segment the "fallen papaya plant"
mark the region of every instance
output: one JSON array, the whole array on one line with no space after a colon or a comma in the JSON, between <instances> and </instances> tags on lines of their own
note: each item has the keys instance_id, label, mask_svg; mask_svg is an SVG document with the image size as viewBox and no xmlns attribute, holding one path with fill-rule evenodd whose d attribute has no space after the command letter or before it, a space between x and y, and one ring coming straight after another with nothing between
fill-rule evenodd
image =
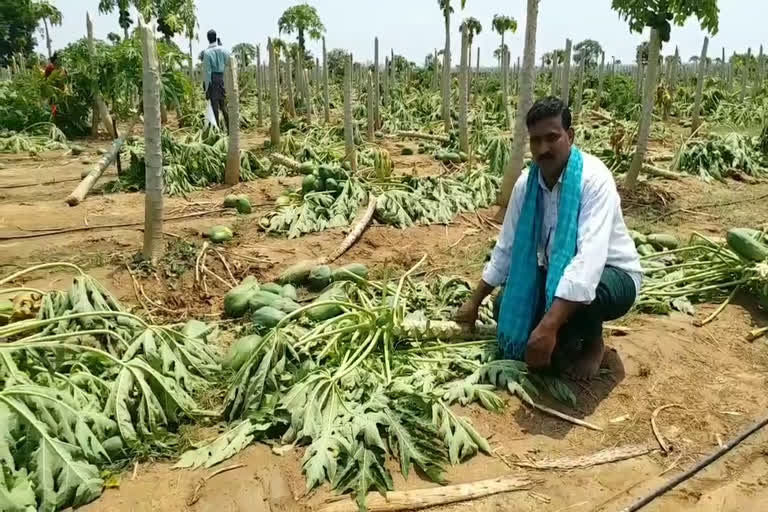
<instances>
[{"instance_id":1,"label":"fallen papaya plant","mask_svg":"<svg viewBox=\"0 0 768 512\"><path fill-rule=\"evenodd\" d=\"M0 327L0 466L0 510L55 510L82 505L97 498L102 493L103 483L99 467L118 463L141 454L168 453L175 431L182 421L212 414L202 410L191 396L207 387L219 368L218 359L208 343L217 332L201 322L191 322L180 331L150 324L130 313L97 281L72 264L52 263L26 269L0 280L0 297L34 293L36 315L12 321L17 315L11 314L9 323ZM70 269L76 273L70 290L45 292L11 284L34 272L57 267Z\"/></svg>"},{"instance_id":2,"label":"fallen papaya plant","mask_svg":"<svg viewBox=\"0 0 768 512\"><path fill-rule=\"evenodd\" d=\"M231 428L222 435L183 455L179 467L211 466L235 454L256 439L269 439L285 444L307 446L302 460L308 491L328 480L339 493L353 492L361 510L365 510L368 490L392 491L393 483L385 461L394 458L406 478L413 466L434 481L443 483L445 466L459 463L479 452L491 453L487 439L452 406L476 403L494 412L503 409L504 401L495 391L502 387L531 405L540 389L546 389L562 401L575 402L573 392L559 380L529 374L523 362L500 360L495 339L477 339L455 343L458 326L450 320L453 310L471 294L469 283L453 277L420 282L413 277L423 259L396 281L371 281L343 267L335 272L334 282L314 302L268 320L266 312L278 307L280 286L270 282L268 295L254 282L244 283L231 298L239 302L245 292L262 308L254 312L253 321L267 327L261 336L250 334L246 343L235 342L235 353L228 357L232 374L223 413ZM296 265L278 279L285 286L304 286L316 272L310 265ZM490 323L490 305L485 305L480 317Z\"/></svg>"}]
</instances>

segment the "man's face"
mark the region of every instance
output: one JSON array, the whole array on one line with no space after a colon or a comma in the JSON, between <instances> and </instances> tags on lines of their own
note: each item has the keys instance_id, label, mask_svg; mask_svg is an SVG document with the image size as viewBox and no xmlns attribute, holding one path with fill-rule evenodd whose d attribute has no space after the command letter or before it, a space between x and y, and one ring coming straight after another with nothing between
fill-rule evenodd
<instances>
[{"instance_id":1,"label":"man's face","mask_svg":"<svg viewBox=\"0 0 768 512\"><path fill-rule=\"evenodd\" d=\"M545 176L553 176L561 171L566 165L570 155L571 146L573 142L574 134L572 129L565 130L562 123L562 119L559 115L541 120L529 127L530 148L534 162L538 165Z\"/></svg>"}]
</instances>

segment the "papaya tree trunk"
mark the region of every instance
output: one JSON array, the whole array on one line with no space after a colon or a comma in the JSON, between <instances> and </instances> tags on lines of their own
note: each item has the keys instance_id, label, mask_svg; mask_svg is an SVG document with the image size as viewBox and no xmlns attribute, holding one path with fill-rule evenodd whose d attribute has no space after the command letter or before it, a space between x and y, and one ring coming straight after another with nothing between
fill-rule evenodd
<instances>
[{"instance_id":1,"label":"papaya tree trunk","mask_svg":"<svg viewBox=\"0 0 768 512\"><path fill-rule=\"evenodd\" d=\"M324 117L325 123L330 123L329 89L329 76L327 59L326 44L324 36L322 40L323 64L323 93L324 113Z\"/></svg>"},{"instance_id":2,"label":"papaya tree trunk","mask_svg":"<svg viewBox=\"0 0 768 512\"><path fill-rule=\"evenodd\" d=\"M461 152L469 153L468 118L468 82L469 78L468 67L468 37L466 24L462 24L462 39L460 63L459 86L459 147Z\"/></svg>"},{"instance_id":3,"label":"papaya tree trunk","mask_svg":"<svg viewBox=\"0 0 768 512\"><path fill-rule=\"evenodd\" d=\"M314 113L313 109L311 89L309 83L309 71L305 69L302 73L303 77L304 89L304 93L306 100L306 119L308 124L311 124Z\"/></svg>"},{"instance_id":4,"label":"papaya tree trunk","mask_svg":"<svg viewBox=\"0 0 768 512\"><path fill-rule=\"evenodd\" d=\"M508 87L509 75L508 71L509 63L509 53L503 50L504 47L502 46L501 68L502 80L502 100L504 107L504 114L507 131L512 129L512 117L509 98L509 85Z\"/></svg>"},{"instance_id":5,"label":"papaya tree trunk","mask_svg":"<svg viewBox=\"0 0 768 512\"><path fill-rule=\"evenodd\" d=\"M645 159L651 126L654 103L655 83L661 44L660 35L658 29L652 29L650 37L648 70L645 77L646 81L644 88L644 93L641 119L638 131L638 137L637 148L635 153L628 173L625 179L625 184L628 189L633 189L636 184Z\"/></svg>"},{"instance_id":6,"label":"papaya tree trunk","mask_svg":"<svg viewBox=\"0 0 768 512\"><path fill-rule=\"evenodd\" d=\"M764 58L763 50L763 46L761 43L757 62L757 66L754 86L753 91L753 96L757 96L760 92L762 88L763 76L763 56Z\"/></svg>"},{"instance_id":7,"label":"papaya tree trunk","mask_svg":"<svg viewBox=\"0 0 768 512\"><path fill-rule=\"evenodd\" d=\"M354 141L352 110L352 55L350 54L345 63L344 86L344 126L345 146L346 154L345 159L350 163L351 169L354 173L357 169Z\"/></svg>"},{"instance_id":8,"label":"papaya tree trunk","mask_svg":"<svg viewBox=\"0 0 768 512\"><path fill-rule=\"evenodd\" d=\"M154 34L149 27L144 26L139 28L142 36L143 58L143 98L144 120L145 156L145 215L144 240L142 254L145 259L153 261L160 257L163 251L163 160L161 139L160 98L160 76Z\"/></svg>"},{"instance_id":9,"label":"papaya tree trunk","mask_svg":"<svg viewBox=\"0 0 768 512\"><path fill-rule=\"evenodd\" d=\"M557 95L557 87L559 83L558 78L558 67L557 56L553 54L552 61L552 70L551 89L550 93L552 97Z\"/></svg>"},{"instance_id":10,"label":"papaya tree trunk","mask_svg":"<svg viewBox=\"0 0 768 512\"><path fill-rule=\"evenodd\" d=\"M479 77L480 71L480 52L481 48L479 47L477 48L476 63L476 73Z\"/></svg>"},{"instance_id":11,"label":"papaya tree trunk","mask_svg":"<svg viewBox=\"0 0 768 512\"><path fill-rule=\"evenodd\" d=\"M433 67L434 65L433 72L433 87L434 91L439 91L439 79L438 53L436 49L434 51Z\"/></svg>"},{"instance_id":12,"label":"papaya tree trunk","mask_svg":"<svg viewBox=\"0 0 768 512\"><path fill-rule=\"evenodd\" d=\"M572 41L568 39L566 40L565 59L562 78L561 97L562 101L567 105L569 105L570 96L570 72L572 53Z\"/></svg>"},{"instance_id":13,"label":"papaya tree trunk","mask_svg":"<svg viewBox=\"0 0 768 512\"><path fill-rule=\"evenodd\" d=\"M48 58L50 59L52 56L52 43L49 32L49 27L47 18L43 18L44 28Z\"/></svg>"},{"instance_id":14,"label":"papaya tree trunk","mask_svg":"<svg viewBox=\"0 0 768 512\"><path fill-rule=\"evenodd\" d=\"M442 114L444 125L444 129L446 133L450 132L452 128L451 115L451 60L450 37L450 10L444 10L445 32L445 45L443 59L442 105Z\"/></svg>"},{"instance_id":15,"label":"papaya tree trunk","mask_svg":"<svg viewBox=\"0 0 768 512\"><path fill-rule=\"evenodd\" d=\"M263 88L263 71L261 64L260 46L256 44L256 86L257 108L257 127L261 128L263 125L263 114L262 103L264 91Z\"/></svg>"},{"instance_id":16,"label":"papaya tree trunk","mask_svg":"<svg viewBox=\"0 0 768 512\"><path fill-rule=\"evenodd\" d=\"M582 58L580 62L578 73L578 86L574 109L575 118L578 120L580 117L582 109L583 95L584 82L585 68L585 58Z\"/></svg>"},{"instance_id":17,"label":"papaya tree trunk","mask_svg":"<svg viewBox=\"0 0 768 512\"><path fill-rule=\"evenodd\" d=\"M290 54L288 53L286 56L286 64L287 68L286 77L286 84L288 99L288 114L293 117L297 116L296 115L296 110L294 93L292 73L292 66Z\"/></svg>"},{"instance_id":18,"label":"papaya tree trunk","mask_svg":"<svg viewBox=\"0 0 768 512\"><path fill-rule=\"evenodd\" d=\"M389 105L389 64L388 57L385 56L384 61L383 84L382 83L383 99L383 104L387 106Z\"/></svg>"},{"instance_id":19,"label":"papaya tree trunk","mask_svg":"<svg viewBox=\"0 0 768 512\"><path fill-rule=\"evenodd\" d=\"M239 147L240 143L239 130L240 120L238 76L237 67L237 61L234 56L230 56L225 69L225 82L229 123L228 129L229 133L228 152L225 170L225 184L232 187L240 182L240 151Z\"/></svg>"},{"instance_id":20,"label":"papaya tree trunk","mask_svg":"<svg viewBox=\"0 0 768 512\"><path fill-rule=\"evenodd\" d=\"M275 50L270 39L267 46L269 57L269 74L270 96L270 137L273 150L279 150L280 146L280 124L279 101L278 75L279 63L275 54Z\"/></svg>"},{"instance_id":21,"label":"papaya tree trunk","mask_svg":"<svg viewBox=\"0 0 768 512\"><path fill-rule=\"evenodd\" d=\"M701 124L700 115L702 97L705 79L705 65L709 42L709 38L705 36L700 59L700 63L698 72L697 85L693 110L692 123L692 131L696 131Z\"/></svg>"},{"instance_id":22,"label":"papaya tree trunk","mask_svg":"<svg viewBox=\"0 0 768 512\"><path fill-rule=\"evenodd\" d=\"M642 70L643 66L642 61L642 54L640 49L638 48L636 55L635 85L637 98L641 97L642 86L641 82L642 78Z\"/></svg>"},{"instance_id":23,"label":"papaya tree trunk","mask_svg":"<svg viewBox=\"0 0 768 512\"><path fill-rule=\"evenodd\" d=\"M740 96L740 101L745 101L747 94L747 87L749 76L749 63L751 60L751 48L748 49L747 58L744 67L742 71L742 86Z\"/></svg>"},{"instance_id":24,"label":"papaya tree trunk","mask_svg":"<svg viewBox=\"0 0 768 512\"><path fill-rule=\"evenodd\" d=\"M734 51L732 58L729 62L728 71L728 89L733 91L733 84L735 76L735 70L734 66L736 54Z\"/></svg>"},{"instance_id":25,"label":"papaya tree trunk","mask_svg":"<svg viewBox=\"0 0 768 512\"><path fill-rule=\"evenodd\" d=\"M95 83L93 92L94 102L94 120L97 131L98 129L98 122L100 122L112 139L118 138L113 123L105 102L96 84ZM86 21L89 55L95 55L93 33L93 26L89 14L86 12Z\"/></svg>"},{"instance_id":26,"label":"papaya tree trunk","mask_svg":"<svg viewBox=\"0 0 768 512\"><path fill-rule=\"evenodd\" d=\"M673 96L676 89L680 72L680 65L681 65L679 53L679 49L677 46L672 67L671 74L671 81L670 83L671 93Z\"/></svg>"},{"instance_id":27,"label":"papaya tree trunk","mask_svg":"<svg viewBox=\"0 0 768 512\"><path fill-rule=\"evenodd\" d=\"M191 36L188 40L188 72L190 79L194 81L194 65L192 45L192 40Z\"/></svg>"},{"instance_id":28,"label":"papaya tree trunk","mask_svg":"<svg viewBox=\"0 0 768 512\"><path fill-rule=\"evenodd\" d=\"M468 45L468 60L469 78L469 82L471 85L472 72L472 45L471 41ZM470 87L470 93L471 91L471 86Z\"/></svg>"},{"instance_id":29,"label":"papaya tree trunk","mask_svg":"<svg viewBox=\"0 0 768 512\"><path fill-rule=\"evenodd\" d=\"M524 163L524 154L527 141L527 129L525 121L526 115L533 102L536 47L537 24L539 8L539 0L527 0L525 42L521 75L520 94L517 107L517 114L515 118L515 126L511 149L510 157L504 169L504 176L499 197L497 201L503 212L507 207L513 188L521 173ZM500 212L502 219L504 214Z\"/></svg>"},{"instance_id":30,"label":"papaya tree trunk","mask_svg":"<svg viewBox=\"0 0 768 512\"><path fill-rule=\"evenodd\" d=\"M727 79L727 69L726 52L725 47L722 47L722 51L720 71L720 77L723 83L725 84Z\"/></svg>"},{"instance_id":31,"label":"papaya tree trunk","mask_svg":"<svg viewBox=\"0 0 768 512\"><path fill-rule=\"evenodd\" d=\"M367 72L367 106L366 110L367 118L367 137L369 142L373 142L375 137L375 130L374 107L373 79L371 73Z\"/></svg>"},{"instance_id":32,"label":"papaya tree trunk","mask_svg":"<svg viewBox=\"0 0 768 512\"><path fill-rule=\"evenodd\" d=\"M379 42L378 37L375 37L374 46L374 104L375 126L377 130L381 129L380 100L380 81L379 58Z\"/></svg>"},{"instance_id":33,"label":"papaya tree trunk","mask_svg":"<svg viewBox=\"0 0 768 512\"><path fill-rule=\"evenodd\" d=\"M598 87L596 99L596 104L599 109L601 105L605 79L605 54L604 50L601 54L601 61L598 72Z\"/></svg>"}]
</instances>

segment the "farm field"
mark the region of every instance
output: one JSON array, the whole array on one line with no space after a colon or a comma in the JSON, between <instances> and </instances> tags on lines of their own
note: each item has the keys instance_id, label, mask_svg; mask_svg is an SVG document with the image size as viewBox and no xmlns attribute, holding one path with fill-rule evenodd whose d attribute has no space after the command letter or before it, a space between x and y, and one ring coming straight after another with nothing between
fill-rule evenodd
<instances>
[{"instance_id":1,"label":"farm field","mask_svg":"<svg viewBox=\"0 0 768 512\"><path fill-rule=\"evenodd\" d=\"M224 75L230 124L222 131L206 123L202 63L167 39L198 23L193 8L171 29L156 6L137 13L146 24L108 41L83 39L59 51L63 73L50 80L30 55L13 54L0 89L0 509L114 511L284 511L429 510L622 511L719 450L767 413L768 364L768 98L762 49L726 59L706 57L686 64L661 41L677 24L642 19L633 1L615 2L619 15L653 29L632 66L608 61L598 42L571 43L534 60L537 0L528 0L526 20L480 20L502 40L494 67L473 67L471 7L443 1L439 14L461 18L462 55L441 51L416 64L375 41L377 62L355 62L344 49L325 49L323 12L302 4L287 9L279 21L280 39L232 46ZM646 276L633 310L603 327L607 351L597 378L583 382L528 369L525 363L502 357L490 298L485 300L474 332L454 322L457 309L470 297L500 233L499 213L522 167L532 163L524 117L535 98L564 96L573 114L576 146L604 161L617 183L623 213ZM756 510L768 500L768 430L764 428L642 509L659 512ZM688 14L701 22L702 36L718 32L714 0ZM516 66L503 42L513 37L526 46ZM324 44L319 56L304 48L304 36ZM50 105L70 109L52 118ZM118 1L106 12L123 15Z\"/></svg>"}]
</instances>

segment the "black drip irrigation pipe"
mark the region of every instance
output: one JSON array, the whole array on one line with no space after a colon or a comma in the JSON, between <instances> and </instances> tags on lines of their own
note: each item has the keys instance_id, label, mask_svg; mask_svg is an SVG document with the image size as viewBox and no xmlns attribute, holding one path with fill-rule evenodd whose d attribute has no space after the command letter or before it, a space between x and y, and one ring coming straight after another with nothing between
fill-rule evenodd
<instances>
[{"instance_id":1,"label":"black drip irrigation pipe","mask_svg":"<svg viewBox=\"0 0 768 512\"><path fill-rule=\"evenodd\" d=\"M735 438L731 440L719 450L697 464L688 470L674 478L637 502L629 507L622 509L622 512L636 512L647 505L660 496L671 490L681 483L689 479L702 470L720 458L749 437L768 424L768 415L766 417L758 421Z\"/></svg>"}]
</instances>

